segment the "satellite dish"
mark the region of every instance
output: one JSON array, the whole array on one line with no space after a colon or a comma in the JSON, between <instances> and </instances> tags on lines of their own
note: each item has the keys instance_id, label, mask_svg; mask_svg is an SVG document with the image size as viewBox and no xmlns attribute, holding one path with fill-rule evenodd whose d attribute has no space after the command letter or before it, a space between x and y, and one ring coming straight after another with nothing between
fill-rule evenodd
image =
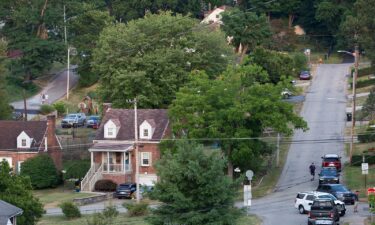
<instances>
[{"instance_id":1,"label":"satellite dish","mask_svg":"<svg viewBox=\"0 0 375 225\"><path fill-rule=\"evenodd\" d=\"M254 174L255 173L251 170L247 170L245 174L249 181L250 180L251 181Z\"/></svg>"}]
</instances>

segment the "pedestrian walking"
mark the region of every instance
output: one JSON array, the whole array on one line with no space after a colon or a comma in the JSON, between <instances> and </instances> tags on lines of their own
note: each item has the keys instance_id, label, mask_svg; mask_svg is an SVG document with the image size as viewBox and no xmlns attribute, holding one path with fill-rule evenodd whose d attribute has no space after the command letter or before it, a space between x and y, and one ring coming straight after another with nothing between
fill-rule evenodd
<instances>
[{"instance_id":1,"label":"pedestrian walking","mask_svg":"<svg viewBox=\"0 0 375 225\"><path fill-rule=\"evenodd\" d=\"M315 177L315 170L316 168L313 162L312 162L310 166L309 167L310 172L311 176L312 176L311 181L313 181Z\"/></svg>"}]
</instances>

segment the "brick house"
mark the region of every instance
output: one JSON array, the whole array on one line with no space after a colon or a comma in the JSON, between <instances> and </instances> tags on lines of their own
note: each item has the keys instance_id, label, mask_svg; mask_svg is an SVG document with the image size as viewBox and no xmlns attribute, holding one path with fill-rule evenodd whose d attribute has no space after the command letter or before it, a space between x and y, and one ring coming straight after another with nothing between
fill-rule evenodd
<instances>
[{"instance_id":1,"label":"brick house","mask_svg":"<svg viewBox=\"0 0 375 225\"><path fill-rule=\"evenodd\" d=\"M53 160L58 170L61 170L62 166L62 149L59 141L55 133L55 116L53 115L47 116L47 121L0 121L0 161L6 160L15 171L19 172L21 168L21 164L28 159L34 157L38 154L49 154Z\"/></svg>"},{"instance_id":2,"label":"brick house","mask_svg":"<svg viewBox=\"0 0 375 225\"><path fill-rule=\"evenodd\" d=\"M93 146L88 150L91 154L91 167L80 185L83 191L92 191L97 180L104 179L109 179L118 184L126 182L135 182L136 161L135 152L135 129L134 110L128 109L108 109L96 134ZM162 139L169 135L169 121L166 109L139 109L137 112L139 165L139 183L142 185L153 185L153 182L157 181L157 177L154 164L160 157L160 153L158 145Z\"/></svg>"}]
</instances>

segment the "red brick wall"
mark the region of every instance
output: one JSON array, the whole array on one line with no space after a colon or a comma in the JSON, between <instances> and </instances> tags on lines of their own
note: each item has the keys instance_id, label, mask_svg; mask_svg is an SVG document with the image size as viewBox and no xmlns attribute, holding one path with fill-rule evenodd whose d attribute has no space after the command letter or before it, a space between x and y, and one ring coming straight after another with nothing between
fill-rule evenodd
<instances>
[{"instance_id":1,"label":"red brick wall","mask_svg":"<svg viewBox=\"0 0 375 225\"><path fill-rule=\"evenodd\" d=\"M131 174L103 174L103 179L109 179L118 184L123 183L130 182L134 182L133 177Z\"/></svg>"},{"instance_id":2,"label":"red brick wall","mask_svg":"<svg viewBox=\"0 0 375 225\"><path fill-rule=\"evenodd\" d=\"M0 156L3 157L11 157L12 159L12 165L11 165L15 170L17 167L18 161L25 161L30 158L32 158L38 155L38 153L25 153L21 152L7 151L0 151Z\"/></svg>"}]
</instances>

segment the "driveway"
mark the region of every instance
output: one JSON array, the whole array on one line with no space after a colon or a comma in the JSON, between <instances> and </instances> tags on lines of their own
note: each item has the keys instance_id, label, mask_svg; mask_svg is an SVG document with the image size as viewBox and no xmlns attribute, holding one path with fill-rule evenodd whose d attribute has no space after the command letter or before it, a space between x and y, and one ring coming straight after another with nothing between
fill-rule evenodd
<instances>
[{"instance_id":1,"label":"driveway","mask_svg":"<svg viewBox=\"0 0 375 225\"><path fill-rule=\"evenodd\" d=\"M42 98L41 97L42 93L48 95L47 103L51 104L55 102L59 99L66 95L67 81L67 70L65 70L60 72L49 82L47 86L42 89L38 94L32 97L27 99L28 118L30 119L30 114L34 114L40 109L41 103ZM69 87L72 88L77 84L78 80L78 75L72 71L77 66L72 66L72 70L70 72L70 78ZM19 101L10 103L15 109L17 111L24 110L24 104L23 100Z\"/></svg>"},{"instance_id":2,"label":"driveway","mask_svg":"<svg viewBox=\"0 0 375 225\"><path fill-rule=\"evenodd\" d=\"M313 82L307 92L304 104L302 108L301 114L307 122L310 129L306 132L298 131L295 132L286 162L274 193L258 200L254 200L250 212L259 215L263 220L263 225L273 225L277 224L294 225L307 224L307 215L300 215L294 207L294 202L297 192L315 190L318 185L318 180L310 181L310 176L308 168L313 161L318 166L316 170L320 172L321 156L327 153L334 153L344 156L344 133L346 116L345 112L346 108L346 75L348 68L351 64L323 64L318 66ZM353 210L352 206L348 206L348 214L340 220L344 221L353 218ZM366 215L365 206L361 204L359 207L360 213L356 215L356 218Z\"/></svg>"}]
</instances>

